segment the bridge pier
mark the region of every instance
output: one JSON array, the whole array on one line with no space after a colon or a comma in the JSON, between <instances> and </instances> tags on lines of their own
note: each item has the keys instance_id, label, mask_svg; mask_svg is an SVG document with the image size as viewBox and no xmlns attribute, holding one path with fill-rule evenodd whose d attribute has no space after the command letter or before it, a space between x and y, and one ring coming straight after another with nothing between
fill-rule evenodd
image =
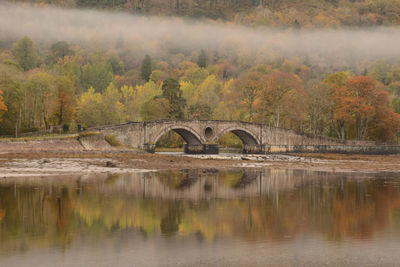
<instances>
[{"instance_id":1,"label":"bridge pier","mask_svg":"<svg viewBox=\"0 0 400 267\"><path fill-rule=\"evenodd\" d=\"M155 144L144 144L143 146L143 150L150 153L155 153Z\"/></svg>"},{"instance_id":2,"label":"bridge pier","mask_svg":"<svg viewBox=\"0 0 400 267\"><path fill-rule=\"evenodd\" d=\"M188 144L184 144L184 153L191 154L219 154L219 148L218 144L200 144L196 145Z\"/></svg>"}]
</instances>

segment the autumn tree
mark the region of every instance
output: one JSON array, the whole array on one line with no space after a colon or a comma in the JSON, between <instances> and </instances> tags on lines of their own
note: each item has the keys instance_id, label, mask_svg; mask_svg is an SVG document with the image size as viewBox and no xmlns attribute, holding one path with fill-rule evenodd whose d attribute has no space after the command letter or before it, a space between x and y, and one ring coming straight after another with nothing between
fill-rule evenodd
<instances>
[{"instance_id":1,"label":"autumn tree","mask_svg":"<svg viewBox=\"0 0 400 267\"><path fill-rule=\"evenodd\" d=\"M88 127L96 126L104 124L103 114L102 95L96 91L92 86L88 91L82 94L78 102L77 109L76 117L78 122Z\"/></svg>"},{"instance_id":2,"label":"autumn tree","mask_svg":"<svg viewBox=\"0 0 400 267\"><path fill-rule=\"evenodd\" d=\"M209 75L209 73L206 69L198 67L196 64L192 64L194 65L189 65L183 69L183 74L181 78L181 80L186 82L190 82L195 85L198 85L202 83Z\"/></svg>"},{"instance_id":3,"label":"autumn tree","mask_svg":"<svg viewBox=\"0 0 400 267\"><path fill-rule=\"evenodd\" d=\"M33 46L33 42L29 37L25 36L25 37L21 39L15 43L13 48L12 51L17 61L23 70L25 71L29 70L33 68L37 65L39 59L37 54Z\"/></svg>"},{"instance_id":4,"label":"autumn tree","mask_svg":"<svg viewBox=\"0 0 400 267\"><path fill-rule=\"evenodd\" d=\"M342 92L341 88L345 86L345 82L351 77L351 73L347 71L340 71L342 72L337 72L329 75L324 81L325 82L330 85L330 86L334 92L334 106L333 111L331 114L331 126L336 134L337 137L341 139L345 139L346 137L346 122L344 117L342 116L336 116L336 107L340 104L340 100L337 95L341 93Z\"/></svg>"},{"instance_id":5,"label":"autumn tree","mask_svg":"<svg viewBox=\"0 0 400 267\"><path fill-rule=\"evenodd\" d=\"M0 121L1 123L1 118L3 115L5 111L6 113L7 109L7 108L4 102L3 95L3 93L0 89Z\"/></svg>"},{"instance_id":6,"label":"autumn tree","mask_svg":"<svg viewBox=\"0 0 400 267\"><path fill-rule=\"evenodd\" d=\"M396 135L396 134L400 133L400 114L394 112L390 106L389 93L383 90L379 90L373 103L375 107L376 112L369 125L368 130L368 138L372 140L385 141L385 142L392 141Z\"/></svg>"},{"instance_id":7,"label":"autumn tree","mask_svg":"<svg viewBox=\"0 0 400 267\"><path fill-rule=\"evenodd\" d=\"M345 82L353 75L348 71L341 71L328 75L327 77L324 81L334 87L341 87L345 85Z\"/></svg>"},{"instance_id":8,"label":"autumn tree","mask_svg":"<svg viewBox=\"0 0 400 267\"><path fill-rule=\"evenodd\" d=\"M376 113L376 107L374 103L378 94L379 89L376 81L373 77L367 76L355 76L348 79L343 87L336 88L335 101L335 119L346 124L347 128L342 125L338 131L338 136L342 138L348 137L351 138L356 138L362 141L366 136L368 127L370 122ZM345 133L347 129L347 133Z\"/></svg>"},{"instance_id":9,"label":"autumn tree","mask_svg":"<svg viewBox=\"0 0 400 267\"><path fill-rule=\"evenodd\" d=\"M217 107L221 100L220 95L222 87L222 83L217 79L215 75L209 75L196 89L194 92L194 95L192 95L192 100L196 105L196 103L200 104L204 104L208 105L211 109L215 109Z\"/></svg>"},{"instance_id":10,"label":"autumn tree","mask_svg":"<svg viewBox=\"0 0 400 267\"><path fill-rule=\"evenodd\" d=\"M154 103L149 101L162 94L161 85L156 83L151 80L143 85L137 85L133 90L129 92L124 92L128 89L121 88L123 98L121 103L125 103L126 115L128 115L130 120L136 121L143 120L142 114L141 110L145 102ZM164 113L168 115L168 112Z\"/></svg>"},{"instance_id":11,"label":"autumn tree","mask_svg":"<svg viewBox=\"0 0 400 267\"><path fill-rule=\"evenodd\" d=\"M266 87L262 93L262 98L260 102L260 113L263 121L267 118L272 122L275 127L280 127L282 124L282 117L286 118L286 123L285 127L288 127L291 123L293 125L302 120L302 112L305 106L303 85L301 79L295 74L286 72L276 71L271 74Z\"/></svg>"},{"instance_id":12,"label":"autumn tree","mask_svg":"<svg viewBox=\"0 0 400 267\"><path fill-rule=\"evenodd\" d=\"M102 114L101 112L104 122L104 124L108 125L109 124L116 124L124 122L124 115L123 117L124 107L123 105L120 101L120 94L118 89L111 83L106 89L102 95Z\"/></svg>"},{"instance_id":13,"label":"autumn tree","mask_svg":"<svg viewBox=\"0 0 400 267\"><path fill-rule=\"evenodd\" d=\"M60 41L53 44L52 44L50 49L51 53L52 61L55 62L59 59L62 59L67 56L71 56L74 55L74 51L70 48L70 46L67 42L63 41Z\"/></svg>"},{"instance_id":14,"label":"autumn tree","mask_svg":"<svg viewBox=\"0 0 400 267\"><path fill-rule=\"evenodd\" d=\"M325 133L331 123L333 119L334 105L334 91L332 87L328 83L324 82L313 81L308 84L307 89L307 93L308 97L307 100L308 106L307 112L309 123L309 131L314 134L321 135Z\"/></svg>"},{"instance_id":15,"label":"autumn tree","mask_svg":"<svg viewBox=\"0 0 400 267\"><path fill-rule=\"evenodd\" d=\"M212 119L212 110L209 105L205 104L197 103L195 104L190 106L188 110L188 113L189 119L202 120L208 120Z\"/></svg>"},{"instance_id":16,"label":"autumn tree","mask_svg":"<svg viewBox=\"0 0 400 267\"><path fill-rule=\"evenodd\" d=\"M53 106L53 110L52 114L53 114L54 121L57 125L61 125L64 123L70 123L74 117L75 109L75 101L74 88L72 83L68 77L64 76L60 76L55 78L55 83L54 81L55 89L55 101Z\"/></svg>"},{"instance_id":17,"label":"autumn tree","mask_svg":"<svg viewBox=\"0 0 400 267\"><path fill-rule=\"evenodd\" d=\"M264 75L258 72L250 72L240 76L236 82L234 87L235 89L235 97L238 97L240 99L241 103L247 112L248 114L248 121L253 122L253 115L255 111L255 103L260 96L260 92L265 88L267 79L266 75Z\"/></svg>"}]
</instances>

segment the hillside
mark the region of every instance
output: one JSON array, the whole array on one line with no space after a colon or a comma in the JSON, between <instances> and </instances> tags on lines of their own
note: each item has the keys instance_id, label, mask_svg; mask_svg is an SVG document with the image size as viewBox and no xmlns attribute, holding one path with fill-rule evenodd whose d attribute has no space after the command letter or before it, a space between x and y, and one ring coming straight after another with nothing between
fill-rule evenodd
<instances>
[{"instance_id":1,"label":"hillside","mask_svg":"<svg viewBox=\"0 0 400 267\"><path fill-rule=\"evenodd\" d=\"M55 128L59 131L76 131L78 125L88 127L100 125L166 118L181 119L212 119L249 121L311 133L346 139L398 142L400 136L400 33L397 27L344 27L340 29L325 29L316 21L335 22L329 25L394 25L398 1L382 1L379 16L375 15L377 2L264 1L261 5L258 1L114 1L37 1L33 4L12 4L0 3L0 25L4 25L0 39L0 135L17 135L24 132L45 131ZM179 144L179 137L169 134L163 142L171 147ZM240 141L228 135L221 143L240 147ZM229 20L225 22L211 19L188 20L187 15ZM130 13L161 14L165 17L139 16ZM258 27L244 26L233 22L248 25L275 25L280 27ZM363 22L380 17L382 22L369 24ZM164 9L162 4L169 3ZM218 10L218 16L212 16Z\"/></svg>"},{"instance_id":2,"label":"hillside","mask_svg":"<svg viewBox=\"0 0 400 267\"><path fill-rule=\"evenodd\" d=\"M137 14L163 16L175 16L195 18L206 18L216 20L230 21L241 24L250 25L258 25L280 27L295 27L310 28L319 27L328 28L391 25L398 25L400 21L400 0L394 0L167 0L69 0L15 0L11 2L24 2L39 5L53 5L71 8L92 8L125 11Z\"/></svg>"}]
</instances>

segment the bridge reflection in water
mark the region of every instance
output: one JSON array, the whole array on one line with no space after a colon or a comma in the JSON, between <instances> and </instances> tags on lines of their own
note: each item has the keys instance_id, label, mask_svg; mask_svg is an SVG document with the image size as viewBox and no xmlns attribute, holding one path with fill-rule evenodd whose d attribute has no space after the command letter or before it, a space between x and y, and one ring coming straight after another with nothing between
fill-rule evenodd
<instances>
[{"instance_id":1,"label":"bridge reflection in water","mask_svg":"<svg viewBox=\"0 0 400 267\"><path fill-rule=\"evenodd\" d=\"M185 256L188 251L185 245L192 242L202 244L223 244L229 252L233 240L240 240L252 247L245 251L257 250L260 243L270 243L269 248L273 249L275 243L291 244L298 249L307 239L308 245L318 247L328 244L343 244L347 239L376 244L374 253L392 251L390 245L392 241L400 242L400 177L396 174L335 173L292 170L232 170L220 171L208 169L114 175L100 174L93 176L74 176L64 179L58 177L24 178L0 181L0 261L14 255L15 263L21 263L25 257L16 257L30 251L36 255L46 252L48 257L55 255L53 250L72 251L80 257L88 248L95 249L101 244L105 248L113 247L133 253L137 250L136 261L140 255L149 260L163 254L174 267L174 258L166 251L178 253L181 261L190 265L192 259ZM115 250L107 249L96 254L99 260L104 255L114 255ZM309 259L322 264L326 258L317 255ZM62 260L73 266L73 260L63 256ZM386 261L389 265L400 258L393 256L392 260ZM156 246L158 255L153 253ZM312 243L317 236L318 242ZM36 262L42 264L41 258Z\"/></svg>"},{"instance_id":2,"label":"bridge reflection in water","mask_svg":"<svg viewBox=\"0 0 400 267\"><path fill-rule=\"evenodd\" d=\"M305 185L314 181L322 182L321 178L324 179L324 173L315 174L315 172L311 174L306 171L286 170L253 170L219 171L211 169L203 170L164 171L153 173L138 174L134 175L130 174L126 174L112 175L103 181L109 186L94 187L97 193L125 195L132 197L137 197L155 199L180 199L197 200L214 198L225 199L241 197L266 196L284 191L292 190Z\"/></svg>"}]
</instances>

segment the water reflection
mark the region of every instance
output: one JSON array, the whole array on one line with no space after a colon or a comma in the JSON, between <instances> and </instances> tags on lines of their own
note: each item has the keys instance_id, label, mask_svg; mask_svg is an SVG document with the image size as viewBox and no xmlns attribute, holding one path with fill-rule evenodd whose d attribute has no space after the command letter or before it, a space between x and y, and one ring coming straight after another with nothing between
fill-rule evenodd
<instances>
[{"instance_id":1,"label":"water reflection","mask_svg":"<svg viewBox=\"0 0 400 267\"><path fill-rule=\"evenodd\" d=\"M140 243L151 237L172 240L183 238L206 244L212 244L221 240L238 240L249 244L290 242L294 243L305 238L318 236L324 242L339 244L347 240L366 242L388 237L400 241L400 176L393 174L348 174L285 170L241 171L187 170L150 173L115 175L100 174L93 176L69 177L63 180L59 177L31 178L22 178L11 181L4 179L0 182L0 258L42 248L65 251L82 242L88 242L87 246L94 246L100 242L109 242L110 238L122 235L129 236Z\"/></svg>"}]
</instances>

